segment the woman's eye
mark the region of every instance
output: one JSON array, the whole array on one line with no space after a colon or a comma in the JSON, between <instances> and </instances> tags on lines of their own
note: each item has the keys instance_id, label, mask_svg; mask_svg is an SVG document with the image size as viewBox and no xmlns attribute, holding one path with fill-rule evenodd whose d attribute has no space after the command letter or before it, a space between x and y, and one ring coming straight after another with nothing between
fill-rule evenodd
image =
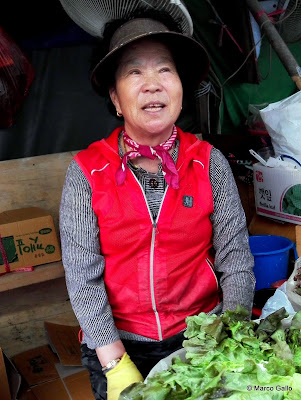
<instances>
[{"instance_id":1,"label":"woman's eye","mask_svg":"<svg viewBox=\"0 0 301 400\"><path fill-rule=\"evenodd\" d=\"M136 70L133 70L129 71L130 76L131 75L135 75L140 74L140 71L135 69Z\"/></svg>"},{"instance_id":2,"label":"woman's eye","mask_svg":"<svg viewBox=\"0 0 301 400\"><path fill-rule=\"evenodd\" d=\"M169 72L170 70L170 68L168 67L163 67L163 69L162 67L160 71L163 72Z\"/></svg>"}]
</instances>

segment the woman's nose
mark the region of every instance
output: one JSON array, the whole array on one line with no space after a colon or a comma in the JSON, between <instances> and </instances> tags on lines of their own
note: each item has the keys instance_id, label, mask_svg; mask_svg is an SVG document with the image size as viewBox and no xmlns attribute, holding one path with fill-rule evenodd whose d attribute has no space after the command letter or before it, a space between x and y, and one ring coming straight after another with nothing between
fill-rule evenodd
<instances>
[{"instance_id":1,"label":"woman's nose","mask_svg":"<svg viewBox=\"0 0 301 400\"><path fill-rule=\"evenodd\" d=\"M162 85L160 80L156 73L149 73L145 75L145 80L143 86L143 90L146 91L154 92L162 90Z\"/></svg>"}]
</instances>

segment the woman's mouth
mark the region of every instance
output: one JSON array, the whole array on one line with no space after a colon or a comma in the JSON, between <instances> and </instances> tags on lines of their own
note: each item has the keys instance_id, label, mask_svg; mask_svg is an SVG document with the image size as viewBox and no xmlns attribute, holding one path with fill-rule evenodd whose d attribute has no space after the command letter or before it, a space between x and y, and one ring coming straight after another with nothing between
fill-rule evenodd
<instances>
[{"instance_id":1,"label":"woman's mouth","mask_svg":"<svg viewBox=\"0 0 301 400\"><path fill-rule=\"evenodd\" d=\"M141 108L145 111L152 112L156 112L162 110L165 106L164 104L160 103L150 103Z\"/></svg>"}]
</instances>

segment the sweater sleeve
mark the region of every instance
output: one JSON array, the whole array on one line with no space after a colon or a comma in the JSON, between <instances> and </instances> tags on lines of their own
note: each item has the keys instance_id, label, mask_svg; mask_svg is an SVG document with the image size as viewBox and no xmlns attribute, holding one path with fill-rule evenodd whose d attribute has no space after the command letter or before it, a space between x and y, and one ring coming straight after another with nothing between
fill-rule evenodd
<instances>
[{"instance_id":1,"label":"sweater sleeve","mask_svg":"<svg viewBox=\"0 0 301 400\"><path fill-rule=\"evenodd\" d=\"M97 218L92 208L91 201L92 193L90 185L77 163L73 160L68 167L63 188L60 207L60 230L62 253L62 259L65 271L66 284L73 310L83 332L83 342L91 349L112 343L119 339L118 331L115 326L110 306L107 297L103 277L105 262L100 252L99 233Z\"/></svg>"},{"instance_id":2,"label":"sweater sleeve","mask_svg":"<svg viewBox=\"0 0 301 400\"><path fill-rule=\"evenodd\" d=\"M237 187L232 171L228 162L221 152L214 147L211 151L210 162L210 178L213 194L214 210L211 216L211 220L213 225L213 244L215 251L215 267L217 272L220 276L220 284L223 295L223 304L222 313L228 309L234 310L238 304L246 308L251 313L253 303L255 280L253 271L254 263L254 259L249 246L248 234L245 215L241 202Z\"/></svg>"}]
</instances>

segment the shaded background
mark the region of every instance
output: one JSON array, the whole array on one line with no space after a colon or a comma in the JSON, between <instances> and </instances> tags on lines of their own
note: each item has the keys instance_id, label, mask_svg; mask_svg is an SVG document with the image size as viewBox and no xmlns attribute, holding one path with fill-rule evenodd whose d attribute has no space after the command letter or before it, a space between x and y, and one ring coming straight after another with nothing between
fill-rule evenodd
<instances>
[{"instance_id":1,"label":"shaded background","mask_svg":"<svg viewBox=\"0 0 301 400\"><path fill-rule=\"evenodd\" d=\"M68 16L58 0L29 1L10 0L1 11L0 25L22 51L32 66L34 73L34 78L20 108L14 116L12 126L0 128L0 160L5 160L82 149L94 141L109 135L113 128L120 125L120 121L109 113L104 100L94 93L90 85L90 67L92 52L96 44L96 40L76 25ZM218 22L212 8L206 0L186 0L185 4L191 15L194 25L194 37L208 49L212 64L212 73L207 83L211 85L210 92L203 96L186 98L183 110L178 123L181 128L191 132L211 135L213 144L217 141L214 135L237 137L236 143L241 143L243 138L248 138L247 120L249 112L249 105L275 102L297 91L294 84L266 39L263 40L258 61L253 54L238 73L224 84L228 77L237 71L254 45L247 11L242 0L223 1L217 0L211 2L237 42L233 41ZM299 41L289 46L296 58L301 61L301 46ZM205 123L209 109L210 131ZM239 50L238 45L243 49L243 53Z\"/></svg>"}]
</instances>

